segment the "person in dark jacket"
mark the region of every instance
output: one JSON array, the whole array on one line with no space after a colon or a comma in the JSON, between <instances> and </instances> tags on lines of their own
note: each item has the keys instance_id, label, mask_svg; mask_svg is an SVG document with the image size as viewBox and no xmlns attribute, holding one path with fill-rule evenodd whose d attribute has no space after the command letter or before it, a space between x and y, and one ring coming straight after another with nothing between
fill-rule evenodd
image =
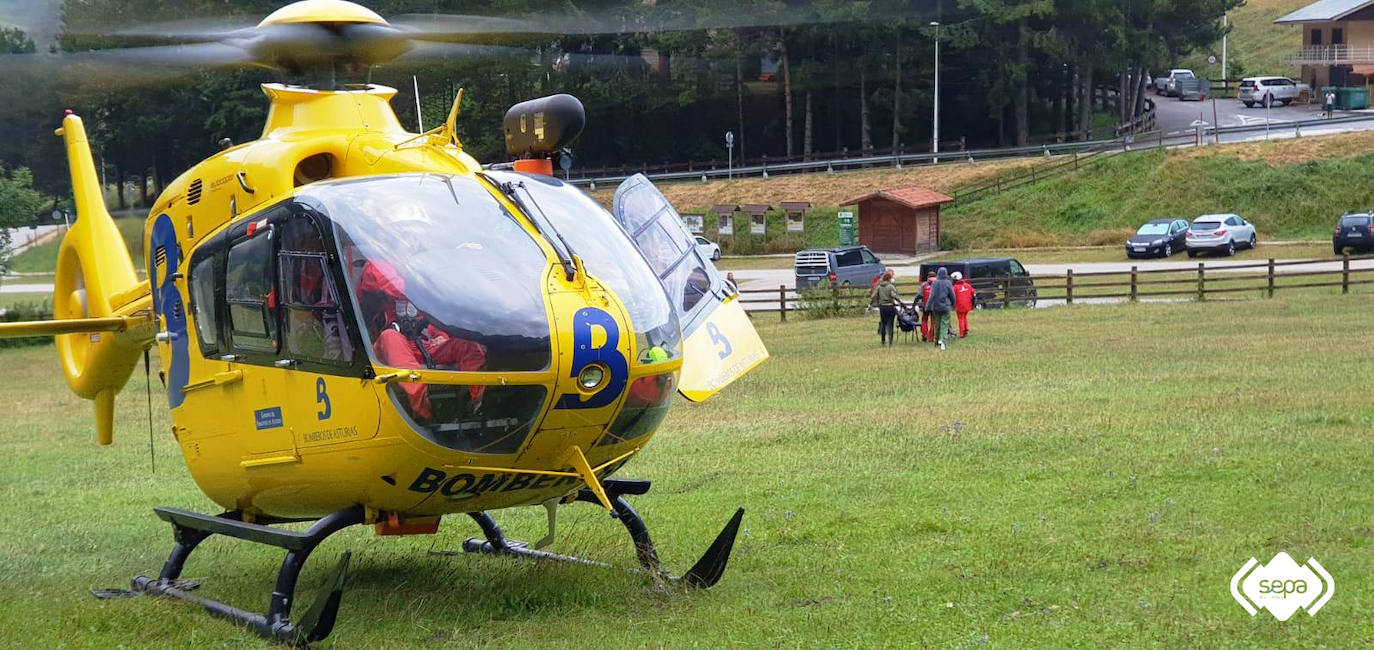
<instances>
[{"instance_id":1,"label":"person in dark jacket","mask_svg":"<svg viewBox=\"0 0 1374 650\"><path fill-rule=\"evenodd\" d=\"M955 297L947 269L941 266L937 273L937 280L932 284L929 297L925 303L925 312L932 314L933 326L933 333L941 350L945 349L946 345L945 340L950 330L950 313L955 303Z\"/></svg>"},{"instance_id":2,"label":"person in dark jacket","mask_svg":"<svg viewBox=\"0 0 1374 650\"><path fill-rule=\"evenodd\" d=\"M897 315L897 308L903 305L893 280L893 271L887 269L882 276L881 280L872 290L870 304L877 307L879 311L879 331L881 344L895 344L894 321Z\"/></svg>"}]
</instances>

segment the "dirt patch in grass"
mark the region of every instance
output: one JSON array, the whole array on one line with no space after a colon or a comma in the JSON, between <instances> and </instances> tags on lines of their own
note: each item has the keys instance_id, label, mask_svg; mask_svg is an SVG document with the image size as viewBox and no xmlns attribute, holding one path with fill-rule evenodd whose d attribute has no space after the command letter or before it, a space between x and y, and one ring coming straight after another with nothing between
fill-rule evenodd
<instances>
[{"instance_id":1,"label":"dirt patch in grass","mask_svg":"<svg viewBox=\"0 0 1374 650\"><path fill-rule=\"evenodd\" d=\"M846 172L777 175L769 178L750 178L704 182L695 181L667 182L658 184L667 198L681 210L694 210L720 203L765 203L773 205L785 200L804 200L816 205L837 205L878 190L915 185L946 193L957 186L1012 169L1044 163L1040 158L968 163L964 162L852 171ZM608 206L613 199L614 187L604 187L589 193L599 202Z\"/></svg>"}]
</instances>

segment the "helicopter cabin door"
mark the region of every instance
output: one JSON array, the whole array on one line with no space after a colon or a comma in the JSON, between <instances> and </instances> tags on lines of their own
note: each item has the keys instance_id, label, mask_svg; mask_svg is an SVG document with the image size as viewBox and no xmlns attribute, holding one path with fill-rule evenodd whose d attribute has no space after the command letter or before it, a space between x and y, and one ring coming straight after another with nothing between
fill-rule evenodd
<instances>
[{"instance_id":1,"label":"helicopter cabin door","mask_svg":"<svg viewBox=\"0 0 1374 650\"><path fill-rule=\"evenodd\" d=\"M643 174L634 174L617 188L613 204L613 216L635 243L661 281L678 315L685 341L679 393L691 401L704 401L766 359L767 351L740 304L735 290L727 284L712 263L697 249L695 237L689 232L675 208Z\"/></svg>"},{"instance_id":2,"label":"helicopter cabin door","mask_svg":"<svg viewBox=\"0 0 1374 650\"><path fill-rule=\"evenodd\" d=\"M200 247L193 256L190 282L201 347L207 359L225 362L230 371L240 371L242 380L224 383L212 397L205 391L206 408L218 404L213 418L207 418L207 427L231 433L246 466L296 462L303 450L318 446L371 438L378 432L379 412L375 391L361 380L367 361L357 355L356 328L346 326L352 317L337 287L342 286L335 255L324 237L318 218L303 206L287 202L239 222ZM220 320L218 329L205 317L213 314ZM213 312L204 305L212 300L217 304Z\"/></svg>"}]
</instances>

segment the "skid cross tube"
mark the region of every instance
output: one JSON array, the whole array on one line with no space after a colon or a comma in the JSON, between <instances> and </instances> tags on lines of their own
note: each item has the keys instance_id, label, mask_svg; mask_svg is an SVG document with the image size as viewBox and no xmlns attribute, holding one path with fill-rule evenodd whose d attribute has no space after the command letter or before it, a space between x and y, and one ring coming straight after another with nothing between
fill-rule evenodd
<instances>
[{"instance_id":1,"label":"skid cross tube","mask_svg":"<svg viewBox=\"0 0 1374 650\"><path fill-rule=\"evenodd\" d=\"M297 583L300 573L313 550L328 537L339 530L364 522L365 514L362 506L354 506L330 514L316 521L304 532L288 531L240 521L238 511L215 516L172 508L155 508L158 516L172 524L175 544L157 579L140 576L132 580L133 593L170 596L201 605L212 615L242 624L267 639L294 644L307 643L323 639L331 632L336 618L350 554L346 552L327 579L311 608L294 625L290 618ZM180 575L189 556L202 541L216 534L287 549L286 556L277 575L276 586L270 597L267 612L262 614L239 609L219 601L194 595L188 592L199 585L180 580ZM288 520L269 519L274 523Z\"/></svg>"}]
</instances>

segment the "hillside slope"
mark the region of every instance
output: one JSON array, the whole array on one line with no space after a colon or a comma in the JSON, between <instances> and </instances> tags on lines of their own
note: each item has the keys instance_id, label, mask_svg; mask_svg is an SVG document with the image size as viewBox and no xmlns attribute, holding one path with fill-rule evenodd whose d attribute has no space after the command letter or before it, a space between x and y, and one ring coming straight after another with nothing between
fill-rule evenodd
<instances>
[{"instance_id":1,"label":"hillside slope","mask_svg":"<svg viewBox=\"0 0 1374 650\"><path fill-rule=\"evenodd\" d=\"M1043 160L1036 158L972 162L951 162L947 164L910 166L898 170L888 167L844 172L776 175L766 179L755 177L731 180L662 182L657 184L668 199L682 212L699 211L719 203L764 203L775 206L782 201L809 201L815 205L834 205L878 190L915 185L948 193L955 187L1011 169L1032 164L1042 164ZM601 187L589 193L599 202L609 206L615 187Z\"/></svg>"},{"instance_id":2,"label":"hillside slope","mask_svg":"<svg viewBox=\"0 0 1374 650\"><path fill-rule=\"evenodd\" d=\"M1247 0L1246 4L1230 12L1229 18L1232 28L1228 41L1228 75L1233 78L1258 75L1297 75L1298 67L1281 65L1280 60L1286 52L1300 48L1303 39L1299 27L1272 24L1277 18L1312 3L1315 0ZM1221 79L1221 42L1216 42L1211 49L1194 53L1182 61L1185 67L1190 67L1201 76ZM1205 61L1209 55L1215 55L1219 62L1211 66Z\"/></svg>"},{"instance_id":3,"label":"hillside slope","mask_svg":"<svg viewBox=\"0 0 1374 650\"><path fill-rule=\"evenodd\" d=\"M1374 210L1374 131L1303 139L1115 155L1083 171L945 210L942 247L1039 246L1066 244L1115 244L1129 231L1148 219L1176 216L1190 218L1206 213L1235 212L1256 223L1261 239L1327 238L1336 218L1344 212Z\"/></svg>"}]
</instances>

